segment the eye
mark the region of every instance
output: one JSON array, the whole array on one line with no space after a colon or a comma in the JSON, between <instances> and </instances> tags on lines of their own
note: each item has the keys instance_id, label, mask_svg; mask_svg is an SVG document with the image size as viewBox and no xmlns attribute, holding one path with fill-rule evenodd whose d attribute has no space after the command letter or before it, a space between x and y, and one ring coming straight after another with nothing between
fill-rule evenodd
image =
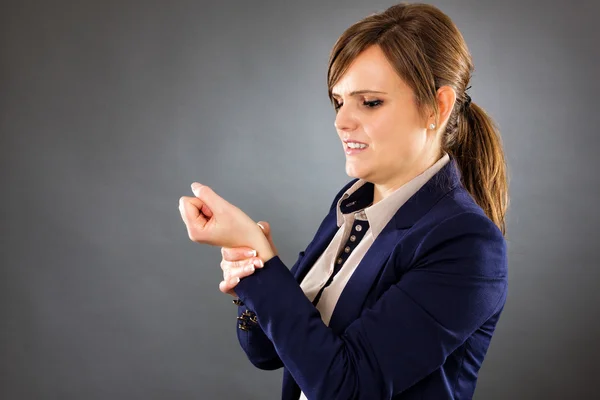
<instances>
[{"instance_id":1,"label":"eye","mask_svg":"<svg viewBox=\"0 0 600 400\"><path fill-rule=\"evenodd\" d=\"M383 100L378 100L366 101L367 100L363 101L363 105L364 105L369 108L375 108L383 104ZM333 103L335 111L337 112L343 105L343 103L341 103L334 99L334 103Z\"/></svg>"},{"instance_id":2,"label":"eye","mask_svg":"<svg viewBox=\"0 0 600 400\"><path fill-rule=\"evenodd\" d=\"M383 101L379 100L374 100L372 101L364 101L363 104L368 107L371 108L375 108L383 104Z\"/></svg>"}]
</instances>

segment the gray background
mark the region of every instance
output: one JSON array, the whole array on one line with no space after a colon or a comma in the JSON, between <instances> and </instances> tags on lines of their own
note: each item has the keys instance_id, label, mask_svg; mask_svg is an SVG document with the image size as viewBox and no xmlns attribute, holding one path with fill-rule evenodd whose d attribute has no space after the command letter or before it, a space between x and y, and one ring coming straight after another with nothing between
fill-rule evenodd
<instances>
[{"instance_id":1,"label":"gray background","mask_svg":"<svg viewBox=\"0 0 600 400\"><path fill-rule=\"evenodd\" d=\"M195 180L208 184L255 219L271 221L278 251L289 266L312 237L335 193L349 179L344 172L344 157L333 126L334 113L327 99L325 82L328 54L337 37L354 21L395 3L388 1L283 2L246 0L233 2L155 1L2 1L0 11L0 214L1 218L0 321L0 399L279 399L281 373L254 370L237 344L235 310L230 297L218 292L220 254L217 248L190 243L178 211L178 197L192 194L188 186ZM477 65L471 92L473 99L491 113L501 128L510 170L511 206L508 218L510 289L508 302L481 372L475 399L592 399L598 379L599 302L598 227L598 108L598 2L454 1L435 2L460 26Z\"/></svg>"}]
</instances>

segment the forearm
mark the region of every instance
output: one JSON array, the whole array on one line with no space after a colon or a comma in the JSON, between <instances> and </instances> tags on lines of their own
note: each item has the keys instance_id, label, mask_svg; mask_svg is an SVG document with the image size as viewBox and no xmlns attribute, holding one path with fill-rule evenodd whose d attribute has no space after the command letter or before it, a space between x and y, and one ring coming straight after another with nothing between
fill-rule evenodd
<instances>
[{"instance_id":1,"label":"forearm","mask_svg":"<svg viewBox=\"0 0 600 400\"><path fill-rule=\"evenodd\" d=\"M237 332L238 341L246 354L250 362L259 369L272 370L283 367L283 363L279 357L272 342L267 336L257 321L252 320L257 315L242 302L238 307ZM275 257L276 253L268 240L267 241L263 234L262 239L258 236L252 240L252 248L257 251L257 256L262 259L265 263ZM295 268L303 257L304 252L300 252L297 260L293 268Z\"/></svg>"},{"instance_id":2,"label":"forearm","mask_svg":"<svg viewBox=\"0 0 600 400\"><path fill-rule=\"evenodd\" d=\"M240 344L247 356L250 362L259 369L270 370L281 368L283 364L276 352L272 342L265 334L259 324L252 319L257 317L255 313L242 303L238 308L238 323L237 336ZM275 253L271 245L260 227L256 234L250 240L250 247L257 251L257 257L265 262L273 258Z\"/></svg>"}]
</instances>

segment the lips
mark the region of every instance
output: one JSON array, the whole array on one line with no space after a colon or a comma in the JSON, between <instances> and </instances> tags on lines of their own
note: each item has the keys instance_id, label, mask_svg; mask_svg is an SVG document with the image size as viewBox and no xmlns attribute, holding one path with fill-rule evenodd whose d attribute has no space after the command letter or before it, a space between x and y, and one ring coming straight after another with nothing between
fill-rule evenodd
<instances>
[{"instance_id":1,"label":"lips","mask_svg":"<svg viewBox=\"0 0 600 400\"><path fill-rule=\"evenodd\" d=\"M346 144L351 143L363 144L366 145L366 143L358 141L358 140L349 139L345 139L342 141Z\"/></svg>"},{"instance_id":2,"label":"lips","mask_svg":"<svg viewBox=\"0 0 600 400\"><path fill-rule=\"evenodd\" d=\"M345 141L344 144L344 149L346 154L349 155L356 155L361 153L367 150L368 149L368 145L364 143L360 142L352 141Z\"/></svg>"}]
</instances>

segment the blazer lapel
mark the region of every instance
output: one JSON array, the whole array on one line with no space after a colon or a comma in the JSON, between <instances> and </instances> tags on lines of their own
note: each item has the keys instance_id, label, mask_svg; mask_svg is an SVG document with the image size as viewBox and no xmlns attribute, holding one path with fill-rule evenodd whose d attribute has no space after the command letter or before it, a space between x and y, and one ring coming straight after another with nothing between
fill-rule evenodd
<instances>
[{"instance_id":1,"label":"blazer lapel","mask_svg":"<svg viewBox=\"0 0 600 400\"><path fill-rule=\"evenodd\" d=\"M316 262L318 258L325 250L335 235L338 229L336 218L336 210L333 208L322 223L316 234L316 236L311 246L307 248L303 258L300 262L294 275L297 282L300 283L305 276L312 265Z\"/></svg>"},{"instance_id":2,"label":"blazer lapel","mask_svg":"<svg viewBox=\"0 0 600 400\"><path fill-rule=\"evenodd\" d=\"M376 239L365 255L348 281L339 298L330 320L329 327L339 335L351 322L359 317L368 294L387 261L394 248L401 242L403 236L410 228L417 221L443 196L460 183L460 177L455 160L451 157L451 160L399 209Z\"/></svg>"},{"instance_id":3,"label":"blazer lapel","mask_svg":"<svg viewBox=\"0 0 600 400\"><path fill-rule=\"evenodd\" d=\"M333 312L328 326L336 333L341 333L349 323L358 317L365 299L375 280L391 253L393 249L400 239L405 230L397 230L394 223L388 223L369 249L350 278L342 292Z\"/></svg>"}]
</instances>

